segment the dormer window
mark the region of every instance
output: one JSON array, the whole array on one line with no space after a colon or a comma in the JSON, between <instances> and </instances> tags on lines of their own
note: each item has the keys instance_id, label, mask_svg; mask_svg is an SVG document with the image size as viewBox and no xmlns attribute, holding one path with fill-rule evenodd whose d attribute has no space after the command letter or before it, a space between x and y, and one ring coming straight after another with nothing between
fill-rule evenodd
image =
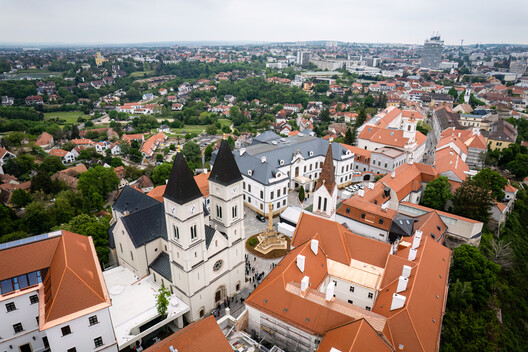
<instances>
[{"instance_id":1,"label":"dormer window","mask_svg":"<svg viewBox=\"0 0 528 352\"><path fill-rule=\"evenodd\" d=\"M280 160L280 164L281 166L284 165L284 160Z\"/></svg>"},{"instance_id":2,"label":"dormer window","mask_svg":"<svg viewBox=\"0 0 528 352\"><path fill-rule=\"evenodd\" d=\"M310 157L314 156L313 155L313 151L310 151L309 154Z\"/></svg>"},{"instance_id":3,"label":"dormer window","mask_svg":"<svg viewBox=\"0 0 528 352\"><path fill-rule=\"evenodd\" d=\"M248 176L252 176L252 170L248 170Z\"/></svg>"}]
</instances>

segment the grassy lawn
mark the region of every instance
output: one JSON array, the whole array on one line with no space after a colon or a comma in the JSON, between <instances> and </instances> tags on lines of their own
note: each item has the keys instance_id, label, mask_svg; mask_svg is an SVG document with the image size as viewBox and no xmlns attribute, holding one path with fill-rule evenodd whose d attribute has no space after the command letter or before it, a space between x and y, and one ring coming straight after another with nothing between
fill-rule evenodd
<instances>
[{"instance_id":1,"label":"grassy lawn","mask_svg":"<svg viewBox=\"0 0 528 352\"><path fill-rule=\"evenodd\" d=\"M146 71L140 71L134 72L130 74L130 77L135 78L141 78L145 77L145 73L146 75L147 76L152 75L156 72L153 70L150 70Z\"/></svg>"},{"instance_id":2,"label":"grassy lawn","mask_svg":"<svg viewBox=\"0 0 528 352\"><path fill-rule=\"evenodd\" d=\"M53 72L46 69L21 69L17 70L17 73L54 73L59 74L62 72Z\"/></svg>"},{"instance_id":3,"label":"grassy lawn","mask_svg":"<svg viewBox=\"0 0 528 352\"><path fill-rule=\"evenodd\" d=\"M58 118L64 121L61 121L60 125L68 124L72 124L77 123L78 117L85 116L83 117L89 118L89 116L84 115L84 113L80 111L65 111L63 112L52 112L44 113L44 120L46 121L52 119Z\"/></svg>"},{"instance_id":4,"label":"grassy lawn","mask_svg":"<svg viewBox=\"0 0 528 352\"><path fill-rule=\"evenodd\" d=\"M185 125L185 127L177 129L170 129L172 130L172 134L181 134L185 132L186 133L194 133L199 134L207 128L207 125Z\"/></svg>"},{"instance_id":5,"label":"grassy lawn","mask_svg":"<svg viewBox=\"0 0 528 352\"><path fill-rule=\"evenodd\" d=\"M218 122L221 124L222 128L226 126L228 127L231 126L232 122L231 120L227 119L218 119Z\"/></svg>"}]
</instances>

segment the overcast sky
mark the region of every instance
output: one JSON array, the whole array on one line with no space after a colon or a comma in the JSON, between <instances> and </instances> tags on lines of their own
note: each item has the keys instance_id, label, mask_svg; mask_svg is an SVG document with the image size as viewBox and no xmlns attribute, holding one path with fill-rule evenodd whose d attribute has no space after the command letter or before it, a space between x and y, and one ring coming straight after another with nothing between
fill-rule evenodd
<instances>
[{"instance_id":1,"label":"overcast sky","mask_svg":"<svg viewBox=\"0 0 528 352\"><path fill-rule=\"evenodd\" d=\"M459 44L462 38L465 44L484 43L511 43L528 44L528 0L398 0L223 0L0 0L0 42L37 43L128 43L174 41L289 41L334 40L347 42L400 43L423 44L424 39L434 32L439 32L447 44Z\"/></svg>"}]
</instances>

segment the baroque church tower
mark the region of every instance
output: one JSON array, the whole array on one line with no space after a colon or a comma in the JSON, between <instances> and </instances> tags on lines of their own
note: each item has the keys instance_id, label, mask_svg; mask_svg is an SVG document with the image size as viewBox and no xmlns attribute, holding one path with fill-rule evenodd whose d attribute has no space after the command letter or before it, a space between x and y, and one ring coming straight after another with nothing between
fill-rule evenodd
<instances>
[{"instance_id":1,"label":"baroque church tower","mask_svg":"<svg viewBox=\"0 0 528 352\"><path fill-rule=\"evenodd\" d=\"M321 173L317 183L313 198L313 212L318 215L334 220L336 216L337 194L338 194L337 187L335 180L335 170L333 162L332 141L329 141L328 147Z\"/></svg>"}]
</instances>

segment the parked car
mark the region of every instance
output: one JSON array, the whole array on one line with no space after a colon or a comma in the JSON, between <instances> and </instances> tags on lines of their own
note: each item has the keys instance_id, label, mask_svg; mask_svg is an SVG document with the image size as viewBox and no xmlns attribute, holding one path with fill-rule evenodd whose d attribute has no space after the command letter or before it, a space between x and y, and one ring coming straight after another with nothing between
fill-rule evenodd
<instances>
[{"instance_id":1,"label":"parked car","mask_svg":"<svg viewBox=\"0 0 528 352\"><path fill-rule=\"evenodd\" d=\"M256 217L259 221L264 222L266 222L266 218L262 215L261 214L257 214Z\"/></svg>"}]
</instances>

